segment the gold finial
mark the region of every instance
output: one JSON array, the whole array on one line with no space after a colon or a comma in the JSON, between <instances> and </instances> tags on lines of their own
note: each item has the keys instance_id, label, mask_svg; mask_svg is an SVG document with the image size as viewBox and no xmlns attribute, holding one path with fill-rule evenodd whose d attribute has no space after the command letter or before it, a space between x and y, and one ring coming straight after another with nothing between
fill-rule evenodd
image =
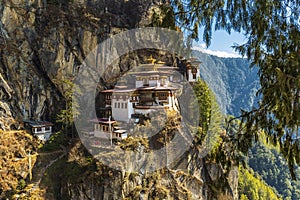
<instances>
[{"instance_id":1,"label":"gold finial","mask_svg":"<svg viewBox=\"0 0 300 200\"><path fill-rule=\"evenodd\" d=\"M153 58L151 53L150 58L149 58L145 60L150 61L151 64L155 64L156 59Z\"/></svg>"},{"instance_id":2,"label":"gold finial","mask_svg":"<svg viewBox=\"0 0 300 200\"><path fill-rule=\"evenodd\" d=\"M166 63L162 61L158 61L157 64L164 64Z\"/></svg>"}]
</instances>

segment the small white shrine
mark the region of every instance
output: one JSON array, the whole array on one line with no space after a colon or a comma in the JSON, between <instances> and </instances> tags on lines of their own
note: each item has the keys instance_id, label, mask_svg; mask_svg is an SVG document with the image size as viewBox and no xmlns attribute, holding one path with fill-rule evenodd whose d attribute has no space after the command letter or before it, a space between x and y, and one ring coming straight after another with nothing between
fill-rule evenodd
<instances>
[{"instance_id":1,"label":"small white shrine","mask_svg":"<svg viewBox=\"0 0 300 200\"><path fill-rule=\"evenodd\" d=\"M52 133L52 128L53 124L51 122L45 121L37 121L25 120L24 123L25 128L29 130L33 135L37 136L40 140L45 141L47 141L50 137Z\"/></svg>"},{"instance_id":2,"label":"small white shrine","mask_svg":"<svg viewBox=\"0 0 300 200\"><path fill-rule=\"evenodd\" d=\"M109 119L111 118L96 118L89 121L93 123L94 129L93 131L88 134L91 135L97 138L106 139L110 140L115 139L119 140L126 139L127 137L127 131L125 130L120 130L116 125L117 121L111 120Z\"/></svg>"}]
</instances>

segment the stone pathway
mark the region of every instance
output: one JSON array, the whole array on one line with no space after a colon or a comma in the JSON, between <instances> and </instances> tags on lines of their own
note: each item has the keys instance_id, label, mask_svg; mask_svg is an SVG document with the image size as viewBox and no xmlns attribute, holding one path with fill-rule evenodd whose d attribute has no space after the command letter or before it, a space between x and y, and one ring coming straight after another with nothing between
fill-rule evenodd
<instances>
[{"instance_id":1,"label":"stone pathway","mask_svg":"<svg viewBox=\"0 0 300 200\"><path fill-rule=\"evenodd\" d=\"M40 183L42 180L47 169L53 165L56 161L62 158L67 154L66 147L65 147L61 145L59 146L63 149L62 150L54 151L56 152L43 153L40 155L49 155L54 154L60 152L64 152L61 155L53 160L52 160L37 174L38 180L31 184L32 186L28 191L27 193L30 193L37 188L39 188Z\"/></svg>"}]
</instances>

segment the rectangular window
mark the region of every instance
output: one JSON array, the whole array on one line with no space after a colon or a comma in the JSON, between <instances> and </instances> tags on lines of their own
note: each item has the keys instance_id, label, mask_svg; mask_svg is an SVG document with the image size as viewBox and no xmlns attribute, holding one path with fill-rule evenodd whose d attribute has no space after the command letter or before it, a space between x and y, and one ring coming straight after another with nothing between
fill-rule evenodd
<instances>
[{"instance_id":1,"label":"rectangular window","mask_svg":"<svg viewBox=\"0 0 300 200\"><path fill-rule=\"evenodd\" d=\"M117 103L115 101L115 108L117 108Z\"/></svg>"},{"instance_id":2,"label":"rectangular window","mask_svg":"<svg viewBox=\"0 0 300 200\"><path fill-rule=\"evenodd\" d=\"M127 101L125 104L125 109L127 109Z\"/></svg>"},{"instance_id":3,"label":"rectangular window","mask_svg":"<svg viewBox=\"0 0 300 200\"><path fill-rule=\"evenodd\" d=\"M118 104L118 108L120 108L120 101Z\"/></svg>"},{"instance_id":4,"label":"rectangular window","mask_svg":"<svg viewBox=\"0 0 300 200\"><path fill-rule=\"evenodd\" d=\"M149 79L145 78L143 78L143 85L145 86L149 86Z\"/></svg>"},{"instance_id":5,"label":"rectangular window","mask_svg":"<svg viewBox=\"0 0 300 200\"><path fill-rule=\"evenodd\" d=\"M121 106L122 110L123 109L123 105L124 103L122 101Z\"/></svg>"},{"instance_id":6,"label":"rectangular window","mask_svg":"<svg viewBox=\"0 0 300 200\"><path fill-rule=\"evenodd\" d=\"M41 129L43 128L39 127L37 129L36 127L36 132L39 132L43 130Z\"/></svg>"}]
</instances>

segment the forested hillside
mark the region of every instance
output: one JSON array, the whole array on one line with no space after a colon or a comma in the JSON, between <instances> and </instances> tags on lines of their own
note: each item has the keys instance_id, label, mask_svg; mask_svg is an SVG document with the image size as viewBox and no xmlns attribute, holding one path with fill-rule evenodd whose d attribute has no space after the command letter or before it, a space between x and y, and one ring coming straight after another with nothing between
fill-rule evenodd
<instances>
[{"instance_id":1,"label":"forested hillside","mask_svg":"<svg viewBox=\"0 0 300 200\"><path fill-rule=\"evenodd\" d=\"M224 113L236 116L240 115L240 110L244 109L249 111L257 102L256 93L259 88L259 81L257 73L258 69L255 67L249 69L250 63L246 59L238 58L223 58L203 53L199 51L194 50L192 53L194 57L198 58L202 62L200 66L200 74L204 81L206 81L209 86L215 94L218 102L221 108Z\"/></svg>"},{"instance_id":2,"label":"forested hillside","mask_svg":"<svg viewBox=\"0 0 300 200\"><path fill-rule=\"evenodd\" d=\"M276 194L276 190L275 190L266 184L264 180L263 181L257 173L255 176L253 170L246 169L241 166L240 165L239 172L239 196L240 200L275 200L282 199Z\"/></svg>"},{"instance_id":3,"label":"forested hillside","mask_svg":"<svg viewBox=\"0 0 300 200\"><path fill-rule=\"evenodd\" d=\"M215 93L221 108L228 114L236 116L240 116L240 109L251 110L252 107L256 102L258 98L254 95L259 87L259 82L256 68L249 69L250 64L246 59L238 58L223 58L210 55L197 51L193 51L193 54L203 62L200 68L202 78L207 82L210 87ZM296 169L297 181L292 179L286 161L279 153L279 149L265 143L259 143L261 144L256 144L250 149L249 154L246 158L246 164L248 165L249 169L240 168L239 187L240 193L245 193L245 195L240 198L248 197L248 199L264 199L263 196L267 194L270 189L262 185L266 184L273 188L277 194L279 194L283 199L300 200L300 169ZM264 188L259 196L254 197L259 188ZM278 197L270 198L271 199L275 199ZM260 185L261 187L255 186Z\"/></svg>"},{"instance_id":4,"label":"forested hillside","mask_svg":"<svg viewBox=\"0 0 300 200\"><path fill-rule=\"evenodd\" d=\"M292 180L288 167L287 163L276 148L261 143L255 145L251 148L247 162L250 167L261 176L266 183L277 190L280 195L282 195L283 199L292 200L300 200L300 169L299 167L295 170L297 178L297 180Z\"/></svg>"}]
</instances>

